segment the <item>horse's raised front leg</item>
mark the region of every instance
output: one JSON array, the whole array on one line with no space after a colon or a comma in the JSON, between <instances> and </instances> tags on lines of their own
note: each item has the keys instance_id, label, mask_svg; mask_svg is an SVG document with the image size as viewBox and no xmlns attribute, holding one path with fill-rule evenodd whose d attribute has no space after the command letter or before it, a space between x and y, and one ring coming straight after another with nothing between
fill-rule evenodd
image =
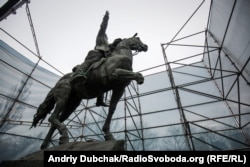
<instances>
[{"instance_id":1,"label":"horse's raised front leg","mask_svg":"<svg viewBox=\"0 0 250 167\"><path fill-rule=\"evenodd\" d=\"M113 89L113 91L110 104L108 114L106 120L102 129L104 133L105 137L104 135L105 140L115 140L115 139L110 131L110 126L112 118L113 115L116 108L118 102L123 94L124 90L123 86L121 89L116 88L114 91Z\"/></svg>"},{"instance_id":2,"label":"horse's raised front leg","mask_svg":"<svg viewBox=\"0 0 250 167\"><path fill-rule=\"evenodd\" d=\"M117 68L119 69L115 69L112 74L111 73L110 79L120 79L122 81L127 81L136 80L138 84L143 84L144 80L144 78L142 74L141 73L129 71L130 70L121 69Z\"/></svg>"}]
</instances>

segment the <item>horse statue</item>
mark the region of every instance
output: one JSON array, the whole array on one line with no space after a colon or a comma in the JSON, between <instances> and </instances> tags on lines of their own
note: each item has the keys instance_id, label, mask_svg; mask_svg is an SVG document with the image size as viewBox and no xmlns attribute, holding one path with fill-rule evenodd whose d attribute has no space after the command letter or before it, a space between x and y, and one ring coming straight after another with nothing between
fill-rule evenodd
<instances>
[{"instance_id":1,"label":"horse statue","mask_svg":"<svg viewBox=\"0 0 250 167\"><path fill-rule=\"evenodd\" d=\"M102 129L104 133L105 140L115 140L115 139L110 131L110 123L118 102L122 96L126 87L133 80L137 81L138 85L144 83L144 78L142 74L137 72L133 72L132 69L133 51L141 52L142 51L147 52L148 46L141 41L139 37L136 37L137 33L134 36L123 40L119 43L107 59L95 67L95 63L91 66L92 68L88 72L86 82L77 82L73 84L70 82L72 77L73 73L69 73L61 77L54 87L50 90L45 99L39 106L37 112L34 116L31 128L36 126L39 121L41 123L55 106L55 108L48 120L51 124L50 130L49 131L41 146L41 150L48 147L50 140L55 130L57 129L61 135L59 140L59 144L69 143L69 139L66 126L63 123L78 106L82 99L89 99L97 97L108 91L112 90L112 95L109 107L108 114Z\"/></svg>"}]
</instances>

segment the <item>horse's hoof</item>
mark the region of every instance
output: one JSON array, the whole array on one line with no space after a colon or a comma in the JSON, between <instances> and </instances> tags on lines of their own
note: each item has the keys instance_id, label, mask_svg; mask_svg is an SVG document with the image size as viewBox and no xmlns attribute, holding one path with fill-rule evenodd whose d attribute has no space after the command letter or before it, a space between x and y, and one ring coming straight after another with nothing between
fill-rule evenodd
<instances>
[{"instance_id":1,"label":"horse's hoof","mask_svg":"<svg viewBox=\"0 0 250 167\"><path fill-rule=\"evenodd\" d=\"M60 137L59 140L59 145L65 144L70 142L69 141L68 137Z\"/></svg>"},{"instance_id":2,"label":"horse's hoof","mask_svg":"<svg viewBox=\"0 0 250 167\"><path fill-rule=\"evenodd\" d=\"M139 80L141 81L137 81L137 82L139 85L144 83L144 80Z\"/></svg>"},{"instance_id":3,"label":"horse's hoof","mask_svg":"<svg viewBox=\"0 0 250 167\"><path fill-rule=\"evenodd\" d=\"M61 137L59 139L59 145L60 145L64 144L69 143L69 139L67 131L68 130L64 131L63 130ZM66 126L65 127L66 129Z\"/></svg>"},{"instance_id":4,"label":"horse's hoof","mask_svg":"<svg viewBox=\"0 0 250 167\"><path fill-rule=\"evenodd\" d=\"M46 149L48 146L47 142L46 144L43 143L40 148L42 150Z\"/></svg>"},{"instance_id":5,"label":"horse's hoof","mask_svg":"<svg viewBox=\"0 0 250 167\"><path fill-rule=\"evenodd\" d=\"M115 140L114 136L111 134L108 134L104 135L105 140L107 141L111 140Z\"/></svg>"},{"instance_id":6,"label":"horse's hoof","mask_svg":"<svg viewBox=\"0 0 250 167\"><path fill-rule=\"evenodd\" d=\"M143 84L144 82L144 77L140 74L139 74L136 81L137 81L138 84Z\"/></svg>"}]
</instances>

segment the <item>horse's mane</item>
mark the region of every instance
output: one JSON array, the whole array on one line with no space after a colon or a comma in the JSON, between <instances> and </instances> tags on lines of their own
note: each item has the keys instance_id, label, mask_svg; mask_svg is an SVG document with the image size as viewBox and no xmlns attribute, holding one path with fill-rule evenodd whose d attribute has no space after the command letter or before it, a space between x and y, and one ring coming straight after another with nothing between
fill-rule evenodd
<instances>
[{"instance_id":1,"label":"horse's mane","mask_svg":"<svg viewBox=\"0 0 250 167\"><path fill-rule=\"evenodd\" d=\"M110 52L114 51L117 46L122 40L121 38L118 38L114 40L114 42L109 45L110 51Z\"/></svg>"}]
</instances>

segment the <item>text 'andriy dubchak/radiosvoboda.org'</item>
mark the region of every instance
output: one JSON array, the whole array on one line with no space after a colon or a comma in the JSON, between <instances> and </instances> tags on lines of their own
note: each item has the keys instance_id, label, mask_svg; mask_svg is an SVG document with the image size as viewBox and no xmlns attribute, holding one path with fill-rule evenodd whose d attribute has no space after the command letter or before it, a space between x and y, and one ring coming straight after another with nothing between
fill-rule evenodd
<instances>
[{"instance_id":1,"label":"text 'andriy dubchak/radiosvoboda.org'","mask_svg":"<svg viewBox=\"0 0 250 167\"><path fill-rule=\"evenodd\" d=\"M103 156L90 155L92 156L88 155L89 156L83 155L75 156L69 155L59 156L61 157L50 155L48 159L48 162L63 162L70 163L74 164L78 162L195 162L201 164L205 163L204 162L204 157L186 157L181 155L173 157L174 156L171 157L166 155L164 156L159 156L149 155L145 156L141 155L132 156L124 155L114 155L110 156L102 155Z\"/></svg>"}]
</instances>

